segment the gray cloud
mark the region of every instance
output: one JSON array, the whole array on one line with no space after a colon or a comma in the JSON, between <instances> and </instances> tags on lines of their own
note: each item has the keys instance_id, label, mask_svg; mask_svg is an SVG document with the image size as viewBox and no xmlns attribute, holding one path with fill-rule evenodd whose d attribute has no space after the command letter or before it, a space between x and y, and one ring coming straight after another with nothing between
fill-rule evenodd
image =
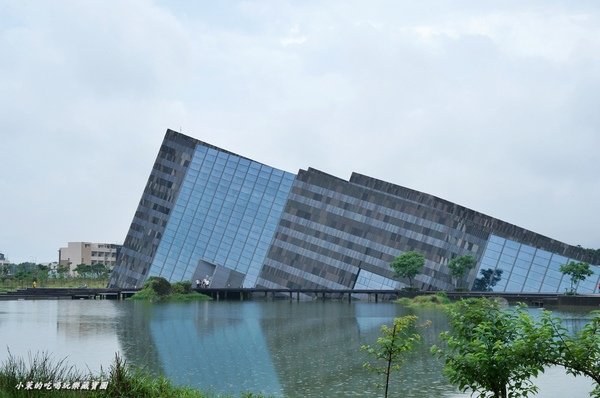
<instances>
[{"instance_id":1,"label":"gray cloud","mask_svg":"<svg viewBox=\"0 0 600 398\"><path fill-rule=\"evenodd\" d=\"M171 128L287 171L313 166L346 179L353 170L421 190L569 243L600 248L598 203L600 199L599 169L596 153L600 145L600 116L596 109L600 84L600 10L595 2L512 2L381 1L371 2L215 2L190 5L187 1L132 1L114 3L102 1L4 2L0 25L0 147L2 151L0 219L0 250L14 261L55 261L57 248L72 240L122 242L166 128Z\"/></svg>"}]
</instances>

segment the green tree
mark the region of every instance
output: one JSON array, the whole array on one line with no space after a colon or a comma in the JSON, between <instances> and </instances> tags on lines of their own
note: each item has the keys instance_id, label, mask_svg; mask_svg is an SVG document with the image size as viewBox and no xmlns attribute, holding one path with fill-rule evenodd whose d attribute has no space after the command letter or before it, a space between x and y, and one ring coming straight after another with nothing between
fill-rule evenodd
<instances>
[{"instance_id":1,"label":"green tree","mask_svg":"<svg viewBox=\"0 0 600 398\"><path fill-rule=\"evenodd\" d=\"M83 264L78 264L75 268L75 270L80 277L87 277L90 275L91 271L91 265L84 264L82 263Z\"/></svg>"},{"instance_id":2,"label":"green tree","mask_svg":"<svg viewBox=\"0 0 600 398\"><path fill-rule=\"evenodd\" d=\"M581 281L585 280L589 276L593 274L589 264L585 262L577 262L572 261L567 264L560 265L559 271L565 275L569 275L571 279L570 280L570 293L576 294L576 285Z\"/></svg>"},{"instance_id":3,"label":"green tree","mask_svg":"<svg viewBox=\"0 0 600 398\"><path fill-rule=\"evenodd\" d=\"M22 263L18 265L17 265L14 278L21 284L22 288L23 287L25 283L30 281L31 279L32 281L32 275L31 271L29 271L27 265L26 267L26 263Z\"/></svg>"},{"instance_id":4,"label":"green tree","mask_svg":"<svg viewBox=\"0 0 600 398\"><path fill-rule=\"evenodd\" d=\"M484 299L469 299L458 302L448 309L452 331L441 333L440 338L447 343L445 348L432 347L432 351L445 360L444 372L450 381L463 391L471 390L480 398L527 397L529 393L536 393L537 387L529 380L542 372L551 348L552 332L549 328L537 329L535 323L527 313L520 309L512 311L503 311L495 301Z\"/></svg>"},{"instance_id":5,"label":"green tree","mask_svg":"<svg viewBox=\"0 0 600 398\"><path fill-rule=\"evenodd\" d=\"M421 272L423 267L425 263L425 258L423 254L414 251L410 251L402 254L398 256L390 263L390 267L395 271L397 277L404 278L408 278L411 287L413 287L413 278Z\"/></svg>"},{"instance_id":6,"label":"green tree","mask_svg":"<svg viewBox=\"0 0 600 398\"><path fill-rule=\"evenodd\" d=\"M464 255L451 259L448 265L455 287L455 289L458 288L458 280L462 278L468 271L476 265L476 259L471 255Z\"/></svg>"},{"instance_id":7,"label":"green tree","mask_svg":"<svg viewBox=\"0 0 600 398\"><path fill-rule=\"evenodd\" d=\"M361 346L361 350L365 351L377 360L375 364L368 362L363 365L366 369L373 371L378 374L385 376L385 390L384 397L388 397L389 384L390 376L392 371L398 371L405 360L407 354L420 339L420 335L414 330L417 317L413 315L408 315L393 319L392 326L383 325L381 328L381 335L377 340L375 346L365 345Z\"/></svg>"},{"instance_id":8,"label":"green tree","mask_svg":"<svg viewBox=\"0 0 600 398\"><path fill-rule=\"evenodd\" d=\"M482 269L480 272L482 276L475 279L472 289L474 291L493 291L493 287L500 281L502 276L503 270L489 268L484 270Z\"/></svg>"},{"instance_id":9,"label":"green tree","mask_svg":"<svg viewBox=\"0 0 600 398\"><path fill-rule=\"evenodd\" d=\"M6 280L9 276L9 270L8 265L3 265L0 265L0 279L2 279L2 281Z\"/></svg>"},{"instance_id":10,"label":"green tree","mask_svg":"<svg viewBox=\"0 0 600 398\"><path fill-rule=\"evenodd\" d=\"M56 272L57 272L59 278L63 279L69 273L70 269L69 265L65 264L60 264L60 262L57 266Z\"/></svg>"},{"instance_id":11,"label":"green tree","mask_svg":"<svg viewBox=\"0 0 600 398\"><path fill-rule=\"evenodd\" d=\"M105 264L101 263L96 263L98 264L92 264L90 267L90 271L93 277L96 278L103 278L107 277L109 273L109 269Z\"/></svg>"},{"instance_id":12,"label":"green tree","mask_svg":"<svg viewBox=\"0 0 600 398\"><path fill-rule=\"evenodd\" d=\"M596 398L600 398L600 312L596 311L593 312L593 318L579 331L574 333L569 331L564 327L560 318L553 318L550 312L545 311L540 321L540 328L552 329L554 335L549 340L552 348L547 352L547 364L559 365L564 367L567 373L577 376L584 375L589 377L594 380L594 390L589 394Z\"/></svg>"},{"instance_id":13,"label":"green tree","mask_svg":"<svg viewBox=\"0 0 600 398\"><path fill-rule=\"evenodd\" d=\"M33 276L40 286L47 281L49 272L49 267L39 264L38 264Z\"/></svg>"}]
</instances>

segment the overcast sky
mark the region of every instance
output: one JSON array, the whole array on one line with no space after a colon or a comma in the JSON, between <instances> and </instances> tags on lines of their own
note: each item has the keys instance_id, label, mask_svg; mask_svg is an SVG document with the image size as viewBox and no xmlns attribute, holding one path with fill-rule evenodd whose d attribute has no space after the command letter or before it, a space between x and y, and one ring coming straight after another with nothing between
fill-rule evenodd
<instances>
[{"instance_id":1,"label":"overcast sky","mask_svg":"<svg viewBox=\"0 0 600 398\"><path fill-rule=\"evenodd\" d=\"M52 1L0 0L0 251L12 261L57 262L59 248L69 241L123 242L167 127L288 172L311 166L346 179L353 171L423 191L570 244L600 249L600 2L594 1L289 1Z\"/></svg>"}]
</instances>

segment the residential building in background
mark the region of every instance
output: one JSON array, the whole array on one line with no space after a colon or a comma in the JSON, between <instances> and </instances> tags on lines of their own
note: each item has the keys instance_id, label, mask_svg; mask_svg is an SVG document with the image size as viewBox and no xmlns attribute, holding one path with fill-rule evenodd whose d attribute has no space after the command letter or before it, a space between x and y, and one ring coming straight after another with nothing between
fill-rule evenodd
<instances>
[{"instance_id":1,"label":"residential building in background","mask_svg":"<svg viewBox=\"0 0 600 398\"><path fill-rule=\"evenodd\" d=\"M415 287L427 290L448 290L454 287L447 264L454 257L468 254L477 258L477 265L465 278L466 285L471 287L484 269L499 277L493 289L497 291L526 292L564 292L570 281L559 272L560 265L570 261L585 261L596 265L600 263L598 253L563 243L428 194L355 173L348 181L311 168L294 174L273 168L168 129L110 279L109 286L128 287L140 286L149 276L161 276L173 282L209 278L213 287L320 288L359 289L396 289L406 287L409 281L396 279L388 263L405 251L418 251L426 256L424 271L415 278ZM593 266L594 275L579 285L579 292L597 292L599 277L598 266Z\"/></svg>"},{"instance_id":2,"label":"residential building in background","mask_svg":"<svg viewBox=\"0 0 600 398\"><path fill-rule=\"evenodd\" d=\"M71 273L75 270L76 266L80 264L92 265L99 264L103 264L111 268L116 264L117 257L121 246L116 244L106 243L78 242L68 242L67 247L59 248L59 256L58 263L61 265L68 265Z\"/></svg>"},{"instance_id":3,"label":"residential building in background","mask_svg":"<svg viewBox=\"0 0 600 398\"><path fill-rule=\"evenodd\" d=\"M7 259L6 259L4 254L2 253L0 253L0 265L10 264L10 261Z\"/></svg>"}]
</instances>

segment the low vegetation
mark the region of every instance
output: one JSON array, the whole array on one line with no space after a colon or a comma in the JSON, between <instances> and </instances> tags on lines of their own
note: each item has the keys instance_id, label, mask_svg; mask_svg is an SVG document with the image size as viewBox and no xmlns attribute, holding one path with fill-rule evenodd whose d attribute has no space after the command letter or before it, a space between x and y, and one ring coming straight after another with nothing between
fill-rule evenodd
<instances>
[{"instance_id":1,"label":"low vegetation","mask_svg":"<svg viewBox=\"0 0 600 398\"><path fill-rule=\"evenodd\" d=\"M6 264L0 265L0 291L13 291L20 288L25 288L32 287L34 282L37 287L62 288L74 288L84 286L95 288L103 288L107 286L110 270L106 265L102 264L87 265L83 264L77 265L72 272L67 265L58 265L54 268L45 265L26 262L18 264Z\"/></svg>"},{"instance_id":2,"label":"low vegetation","mask_svg":"<svg viewBox=\"0 0 600 398\"><path fill-rule=\"evenodd\" d=\"M208 394L192 388L175 386L164 376L155 376L127 364L119 355L115 355L115 359L107 372L102 372L98 375L83 373L65 363L65 359L56 361L46 352L38 353L29 357L27 362L23 358L15 357L9 353L8 357L0 366L0 397L21 397L34 398L41 397L132 398L144 397L151 398L212 398L217 396ZM246 398L260 398L264 396L250 393L245 393L240 396ZM82 382L87 384L82 388ZM69 388L64 388L67 383Z\"/></svg>"},{"instance_id":3,"label":"low vegetation","mask_svg":"<svg viewBox=\"0 0 600 398\"><path fill-rule=\"evenodd\" d=\"M130 299L137 300L142 300L154 302L161 301L183 301L206 300L211 300L209 296L193 291L191 287L192 286L190 281L177 282L172 284L168 282L165 278L159 277L150 277L144 284L142 289L131 297Z\"/></svg>"},{"instance_id":4,"label":"low vegetation","mask_svg":"<svg viewBox=\"0 0 600 398\"><path fill-rule=\"evenodd\" d=\"M413 298L400 298L394 302L401 304L405 306L418 307L443 307L451 303L445 292L438 292L434 294L424 295L420 295Z\"/></svg>"}]
</instances>

